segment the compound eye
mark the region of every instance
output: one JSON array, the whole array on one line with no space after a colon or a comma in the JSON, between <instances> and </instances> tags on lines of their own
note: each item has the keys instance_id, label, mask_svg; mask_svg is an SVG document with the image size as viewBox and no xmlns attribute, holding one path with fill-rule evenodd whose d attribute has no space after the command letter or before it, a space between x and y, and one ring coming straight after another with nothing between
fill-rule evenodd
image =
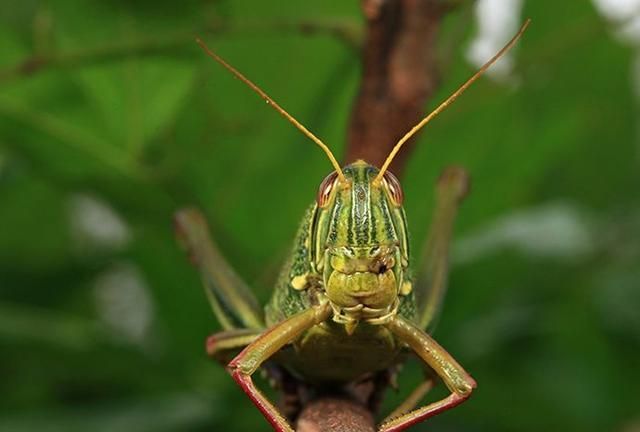
<instances>
[{"instance_id":1,"label":"compound eye","mask_svg":"<svg viewBox=\"0 0 640 432\"><path fill-rule=\"evenodd\" d=\"M337 182L338 176L337 172L334 171L325 178L320 185L317 196L317 203L320 208L325 207L329 202L331 194L335 187Z\"/></svg>"},{"instance_id":2,"label":"compound eye","mask_svg":"<svg viewBox=\"0 0 640 432\"><path fill-rule=\"evenodd\" d=\"M388 191L391 198L393 202L396 206L402 206L404 197L402 189L399 181L390 171L386 171L383 176Z\"/></svg>"}]
</instances>

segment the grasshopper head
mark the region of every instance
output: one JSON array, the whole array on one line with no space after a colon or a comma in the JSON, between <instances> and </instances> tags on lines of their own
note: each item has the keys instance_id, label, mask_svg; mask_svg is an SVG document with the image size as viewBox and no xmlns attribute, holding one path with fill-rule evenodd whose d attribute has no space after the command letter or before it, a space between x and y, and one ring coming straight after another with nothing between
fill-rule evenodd
<instances>
[{"instance_id":1,"label":"grasshopper head","mask_svg":"<svg viewBox=\"0 0 640 432\"><path fill-rule=\"evenodd\" d=\"M402 192L399 182L390 172L386 172L380 180L375 179L379 170L363 161L357 161L343 169L346 182L342 181L335 172L326 177L319 189L316 209L312 226L312 258L318 272L322 274L325 292L334 310L334 321L345 323L348 331L353 330L358 322L363 320L372 324L381 323L395 314L408 261L408 247L405 215L402 206Z\"/></svg>"}]
</instances>

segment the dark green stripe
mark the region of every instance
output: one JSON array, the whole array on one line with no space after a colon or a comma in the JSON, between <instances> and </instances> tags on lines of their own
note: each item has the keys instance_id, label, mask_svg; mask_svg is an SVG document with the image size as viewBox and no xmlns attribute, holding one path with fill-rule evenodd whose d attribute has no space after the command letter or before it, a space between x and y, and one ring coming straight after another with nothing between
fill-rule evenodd
<instances>
[{"instance_id":1,"label":"dark green stripe","mask_svg":"<svg viewBox=\"0 0 640 432\"><path fill-rule=\"evenodd\" d=\"M387 236L389 240L395 240L397 239L395 230L393 224L392 220L392 216L387 202L387 196L380 200L382 204L383 210L385 229Z\"/></svg>"}]
</instances>

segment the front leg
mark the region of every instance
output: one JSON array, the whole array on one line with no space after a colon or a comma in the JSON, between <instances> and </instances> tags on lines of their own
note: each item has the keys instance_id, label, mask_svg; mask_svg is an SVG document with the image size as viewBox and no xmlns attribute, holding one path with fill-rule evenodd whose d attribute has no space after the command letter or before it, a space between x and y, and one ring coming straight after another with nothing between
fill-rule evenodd
<instances>
[{"instance_id":1,"label":"front leg","mask_svg":"<svg viewBox=\"0 0 640 432\"><path fill-rule=\"evenodd\" d=\"M418 327L396 315L386 326L392 333L411 348L427 365L437 373L451 392L450 396L400 416L381 425L379 432L396 432L401 431L414 424L447 410L461 403L469 397L476 386L476 382L455 360L449 353L427 334Z\"/></svg>"},{"instance_id":2,"label":"front leg","mask_svg":"<svg viewBox=\"0 0 640 432\"><path fill-rule=\"evenodd\" d=\"M323 304L299 313L269 328L247 347L229 363L228 369L232 376L277 432L294 432L285 418L271 402L255 387L251 377L254 372L268 359L287 344L292 342L296 339L305 331L329 318L332 309L328 303Z\"/></svg>"}]
</instances>

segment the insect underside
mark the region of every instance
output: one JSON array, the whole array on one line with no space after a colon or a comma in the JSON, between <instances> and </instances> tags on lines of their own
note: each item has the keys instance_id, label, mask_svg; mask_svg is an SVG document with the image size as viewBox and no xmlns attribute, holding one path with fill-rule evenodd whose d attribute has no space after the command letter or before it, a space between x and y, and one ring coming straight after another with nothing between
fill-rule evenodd
<instances>
[{"instance_id":1,"label":"insect underside","mask_svg":"<svg viewBox=\"0 0 640 432\"><path fill-rule=\"evenodd\" d=\"M407 226L400 183L388 169L389 164L404 142L454 100L518 39L528 24L528 20L516 36L457 91L403 137L380 169L360 160L341 168L327 147L261 90L199 41L206 52L249 86L325 151L336 169L320 184L316 200L303 217L290 257L281 272L269 302L262 311L248 287L226 261L210 237L205 218L198 210L190 208L179 211L175 218L177 234L200 272L207 296L224 330L211 336L207 342L208 355L225 363L231 375L277 431L294 431L288 421L298 413L297 406L276 408L254 385L252 376L261 366L276 380L283 392L300 396L300 390L321 392L327 389L344 388L355 382L372 378L381 390L389 383L375 379L390 376L407 357L414 356L423 364L425 379L404 402L381 422L379 431L399 431L459 404L469 397L476 385L474 379L427 332L439 309L446 289L449 243L458 206L468 189L468 179L464 170L457 167L446 168L436 186L436 203L422 261L415 266L416 279L412 275ZM434 372L450 391L449 397L415 408L433 383Z\"/></svg>"}]
</instances>

